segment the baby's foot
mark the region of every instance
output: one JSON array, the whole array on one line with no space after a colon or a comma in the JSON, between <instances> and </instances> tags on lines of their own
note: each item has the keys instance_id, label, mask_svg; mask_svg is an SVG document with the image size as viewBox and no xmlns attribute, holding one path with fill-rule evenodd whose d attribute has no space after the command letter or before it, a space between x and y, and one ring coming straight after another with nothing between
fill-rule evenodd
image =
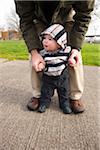
<instances>
[{"instance_id":1,"label":"baby's foot","mask_svg":"<svg viewBox=\"0 0 100 150\"><path fill-rule=\"evenodd\" d=\"M46 111L46 105L42 104L39 106L38 112L43 113Z\"/></svg>"}]
</instances>

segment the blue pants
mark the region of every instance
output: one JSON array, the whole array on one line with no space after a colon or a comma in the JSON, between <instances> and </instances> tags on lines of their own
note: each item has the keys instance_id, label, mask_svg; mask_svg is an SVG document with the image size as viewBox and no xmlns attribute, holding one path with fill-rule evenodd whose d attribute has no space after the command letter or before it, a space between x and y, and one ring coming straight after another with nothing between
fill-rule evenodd
<instances>
[{"instance_id":1,"label":"blue pants","mask_svg":"<svg viewBox=\"0 0 100 150\"><path fill-rule=\"evenodd\" d=\"M69 107L69 96L70 92L69 87L69 77L68 70L66 67L66 70L65 68L60 76L49 76L45 74L43 74L42 84L41 91L40 105L43 104L47 106L50 104L51 100L51 98L54 94L54 90L57 89L57 91L59 99L59 104L61 108L65 102Z\"/></svg>"}]
</instances>

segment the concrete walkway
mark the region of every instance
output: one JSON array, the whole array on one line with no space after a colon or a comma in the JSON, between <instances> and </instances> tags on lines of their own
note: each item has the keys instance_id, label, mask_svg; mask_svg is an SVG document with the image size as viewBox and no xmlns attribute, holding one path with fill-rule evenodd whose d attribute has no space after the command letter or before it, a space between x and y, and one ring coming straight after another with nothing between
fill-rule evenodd
<instances>
[{"instance_id":1,"label":"concrete walkway","mask_svg":"<svg viewBox=\"0 0 100 150\"><path fill-rule=\"evenodd\" d=\"M30 81L30 69L28 61L10 61L0 60L0 150L100 150L99 144L100 142L100 102L100 67L92 67L84 66L85 78L85 88L83 96L83 99L86 106L86 110L83 114L75 115L74 114L68 115L63 114L58 107L57 95L55 95L51 104L50 108L43 114L35 112L31 112L27 110L26 105L32 95L31 90L32 92Z\"/></svg>"}]
</instances>

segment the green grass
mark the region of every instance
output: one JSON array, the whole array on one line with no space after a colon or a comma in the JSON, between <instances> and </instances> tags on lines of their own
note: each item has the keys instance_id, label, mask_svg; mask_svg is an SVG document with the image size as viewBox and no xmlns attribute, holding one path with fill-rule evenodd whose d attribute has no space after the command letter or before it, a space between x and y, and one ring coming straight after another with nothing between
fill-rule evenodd
<instances>
[{"instance_id":1,"label":"green grass","mask_svg":"<svg viewBox=\"0 0 100 150\"><path fill-rule=\"evenodd\" d=\"M26 46L23 40L15 41L10 40L6 41L0 41L0 58L5 58L9 60L16 60L18 59L23 60L27 60L28 58L28 51ZM100 66L100 44L93 44L85 43L83 46L82 50L83 64L86 65Z\"/></svg>"},{"instance_id":2,"label":"green grass","mask_svg":"<svg viewBox=\"0 0 100 150\"><path fill-rule=\"evenodd\" d=\"M82 52L83 64L86 65L100 66L100 44L93 43L93 44L86 43L83 45Z\"/></svg>"},{"instance_id":3,"label":"green grass","mask_svg":"<svg viewBox=\"0 0 100 150\"><path fill-rule=\"evenodd\" d=\"M28 52L25 44L23 40L18 40L16 41L10 40L6 41L0 41L0 58L5 58L9 60L14 60L18 59L23 60L27 60L28 58Z\"/></svg>"}]
</instances>

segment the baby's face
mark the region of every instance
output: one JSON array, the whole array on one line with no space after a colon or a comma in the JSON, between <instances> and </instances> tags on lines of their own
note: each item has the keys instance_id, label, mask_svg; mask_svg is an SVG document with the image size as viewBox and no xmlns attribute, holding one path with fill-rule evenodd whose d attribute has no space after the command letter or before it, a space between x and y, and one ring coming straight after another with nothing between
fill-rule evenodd
<instances>
[{"instance_id":1,"label":"baby's face","mask_svg":"<svg viewBox=\"0 0 100 150\"><path fill-rule=\"evenodd\" d=\"M59 49L60 47L57 43L50 35L46 34L47 35L44 35L42 43L45 50L46 49L48 51L55 51Z\"/></svg>"}]
</instances>

